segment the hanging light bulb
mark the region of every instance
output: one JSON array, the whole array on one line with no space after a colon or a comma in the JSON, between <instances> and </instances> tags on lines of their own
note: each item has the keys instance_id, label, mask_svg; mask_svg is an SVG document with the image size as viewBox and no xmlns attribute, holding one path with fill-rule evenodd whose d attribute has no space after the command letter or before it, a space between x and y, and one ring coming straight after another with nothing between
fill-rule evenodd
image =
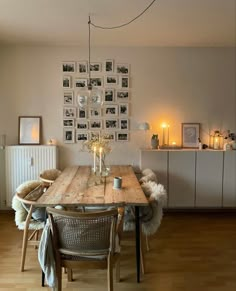
<instances>
[{"instance_id":1,"label":"hanging light bulb","mask_svg":"<svg viewBox=\"0 0 236 291\"><path fill-rule=\"evenodd\" d=\"M88 67L88 71L89 75L87 87L82 88L78 93L77 97L77 101L80 107L93 106L101 106L102 104L102 94L103 92L93 84L92 85L91 74L91 57L90 59L91 53L91 35L90 31L91 27L91 20L89 15L88 27L89 25L89 52Z\"/></svg>"}]
</instances>

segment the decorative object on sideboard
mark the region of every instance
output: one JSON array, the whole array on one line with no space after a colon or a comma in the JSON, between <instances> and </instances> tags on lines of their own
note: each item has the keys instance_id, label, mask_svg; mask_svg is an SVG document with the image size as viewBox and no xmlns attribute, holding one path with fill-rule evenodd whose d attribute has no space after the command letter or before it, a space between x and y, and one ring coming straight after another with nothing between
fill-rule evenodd
<instances>
[{"instance_id":1,"label":"decorative object on sideboard","mask_svg":"<svg viewBox=\"0 0 236 291\"><path fill-rule=\"evenodd\" d=\"M182 123L182 147L185 148L199 148L200 130L200 123Z\"/></svg>"},{"instance_id":2,"label":"decorative object on sideboard","mask_svg":"<svg viewBox=\"0 0 236 291\"><path fill-rule=\"evenodd\" d=\"M158 149L159 145L159 143L158 134L153 134L151 140L151 148L154 149Z\"/></svg>"},{"instance_id":3,"label":"decorative object on sideboard","mask_svg":"<svg viewBox=\"0 0 236 291\"><path fill-rule=\"evenodd\" d=\"M219 130L215 130L213 134L210 135L210 148L215 150L219 150L223 149L223 145L224 139L222 134Z\"/></svg>"},{"instance_id":4,"label":"decorative object on sideboard","mask_svg":"<svg viewBox=\"0 0 236 291\"><path fill-rule=\"evenodd\" d=\"M165 123L162 123L161 127L162 129L162 147L169 146L169 124Z\"/></svg>"},{"instance_id":5,"label":"decorative object on sideboard","mask_svg":"<svg viewBox=\"0 0 236 291\"><path fill-rule=\"evenodd\" d=\"M144 139L144 147L146 148L147 146L146 141L147 143L146 139L147 141L147 130L150 130L150 126L148 122L143 122L138 124L138 129L145 132Z\"/></svg>"}]
</instances>

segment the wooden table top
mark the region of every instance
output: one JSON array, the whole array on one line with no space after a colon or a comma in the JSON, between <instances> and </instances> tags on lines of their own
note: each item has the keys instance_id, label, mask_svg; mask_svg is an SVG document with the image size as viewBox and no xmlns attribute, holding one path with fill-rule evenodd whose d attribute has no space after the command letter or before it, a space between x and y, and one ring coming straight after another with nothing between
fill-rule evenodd
<instances>
[{"instance_id":1,"label":"wooden table top","mask_svg":"<svg viewBox=\"0 0 236 291\"><path fill-rule=\"evenodd\" d=\"M43 195L37 200L36 204L40 206L53 206L58 205L71 206L73 205L84 206L88 205L93 206L109 206L114 205L119 206L123 205L144 206L148 204L148 202L137 179L131 166L112 166L109 176L100 178L100 176L96 176L92 172L91 166L73 166L65 169L62 173ZM119 190L113 189L113 179L117 176L122 177L122 189Z\"/></svg>"}]
</instances>

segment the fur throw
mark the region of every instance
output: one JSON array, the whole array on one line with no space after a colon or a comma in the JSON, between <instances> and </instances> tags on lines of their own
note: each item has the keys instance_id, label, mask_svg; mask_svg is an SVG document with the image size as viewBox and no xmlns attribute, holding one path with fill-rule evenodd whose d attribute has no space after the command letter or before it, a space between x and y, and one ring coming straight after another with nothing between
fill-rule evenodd
<instances>
[{"instance_id":1,"label":"fur throw","mask_svg":"<svg viewBox=\"0 0 236 291\"><path fill-rule=\"evenodd\" d=\"M149 181L153 181L157 183L157 178L155 173L150 169L146 169L142 171L143 176L139 181L141 184Z\"/></svg>"},{"instance_id":2,"label":"fur throw","mask_svg":"<svg viewBox=\"0 0 236 291\"><path fill-rule=\"evenodd\" d=\"M151 235L155 233L160 225L163 215L163 210L162 210L164 202L166 201L167 195L163 185L155 183L154 181L144 182L141 186L150 204L147 206L140 207L140 221L142 226L142 230L145 235ZM126 231L135 230L135 216L134 207L125 207L124 224L124 230Z\"/></svg>"},{"instance_id":3,"label":"fur throw","mask_svg":"<svg viewBox=\"0 0 236 291\"><path fill-rule=\"evenodd\" d=\"M40 172L40 177L43 181L43 179L50 181L52 181L52 182L56 180L61 173L61 171L57 169L50 169L46 170L41 173Z\"/></svg>"}]
</instances>

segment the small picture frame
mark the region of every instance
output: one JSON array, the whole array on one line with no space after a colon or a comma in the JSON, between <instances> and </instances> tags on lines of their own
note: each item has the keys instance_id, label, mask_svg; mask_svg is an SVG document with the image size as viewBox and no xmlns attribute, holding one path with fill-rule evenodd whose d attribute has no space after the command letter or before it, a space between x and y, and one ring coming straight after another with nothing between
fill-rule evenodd
<instances>
[{"instance_id":1,"label":"small picture frame","mask_svg":"<svg viewBox=\"0 0 236 291\"><path fill-rule=\"evenodd\" d=\"M75 126L74 119L67 118L69 119L63 119L63 127L74 127Z\"/></svg>"},{"instance_id":2,"label":"small picture frame","mask_svg":"<svg viewBox=\"0 0 236 291\"><path fill-rule=\"evenodd\" d=\"M115 101L115 90L111 88L108 88L104 90L104 103L114 103Z\"/></svg>"},{"instance_id":3,"label":"small picture frame","mask_svg":"<svg viewBox=\"0 0 236 291\"><path fill-rule=\"evenodd\" d=\"M81 74L87 74L88 72L88 65L87 61L81 61L77 62L77 72Z\"/></svg>"},{"instance_id":4,"label":"small picture frame","mask_svg":"<svg viewBox=\"0 0 236 291\"><path fill-rule=\"evenodd\" d=\"M72 91L64 91L63 100L64 105L74 105L74 92Z\"/></svg>"},{"instance_id":5,"label":"small picture frame","mask_svg":"<svg viewBox=\"0 0 236 291\"><path fill-rule=\"evenodd\" d=\"M75 132L74 129L64 128L63 131L63 139L64 143L74 143L74 136Z\"/></svg>"},{"instance_id":6,"label":"small picture frame","mask_svg":"<svg viewBox=\"0 0 236 291\"><path fill-rule=\"evenodd\" d=\"M76 118L76 108L74 107L64 107L63 110L63 118Z\"/></svg>"},{"instance_id":7,"label":"small picture frame","mask_svg":"<svg viewBox=\"0 0 236 291\"><path fill-rule=\"evenodd\" d=\"M82 108L78 108L78 112L77 117L80 119L87 119L87 110Z\"/></svg>"},{"instance_id":8,"label":"small picture frame","mask_svg":"<svg viewBox=\"0 0 236 291\"><path fill-rule=\"evenodd\" d=\"M75 78L74 83L74 87L77 88L82 88L87 87L88 82L87 78Z\"/></svg>"},{"instance_id":9,"label":"small picture frame","mask_svg":"<svg viewBox=\"0 0 236 291\"><path fill-rule=\"evenodd\" d=\"M104 71L107 73L113 73L114 71L114 60L109 59L105 61L104 67Z\"/></svg>"},{"instance_id":10,"label":"small picture frame","mask_svg":"<svg viewBox=\"0 0 236 291\"><path fill-rule=\"evenodd\" d=\"M118 116L118 105L114 105L112 104L110 105L105 105L103 108L104 116L109 117L107 116L111 117L114 116Z\"/></svg>"},{"instance_id":11,"label":"small picture frame","mask_svg":"<svg viewBox=\"0 0 236 291\"><path fill-rule=\"evenodd\" d=\"M90 72L93 73L94 72L95 73L103 71L102 70L102 64L98 62L91 62L90 65Z\"/></svg>"},{"instance_id":12,"label":"small picture frame","mask_svg":"<svg viewBox=\"0 0 236 291\"><path fill-rule=\"evenodd\" d=\"M89 136L88 132L78 131L76 131L76 142L85 141L87 141L89 137Z\"/></svg>"},{"instance_id":13,"label":"small picture frame","mask_svg":"<svg viewBox=\"0 0 236 291\"><path fill-rule=\"evenodd\" d=\"M97 131L93 132L95 131L90 131L89 135L89 139L92 140L99 140L100 136L100 132L99 131L95 132Z\"/></svg>"},{"instance_id":14,"label":"small picture frame","mask_svg":"<svg viewBox=\"0 0 236 291\"><path fill-rule=\"evenodd\" d=\"M89 108L89 118L94 119L101 118L101 109L99 108Z\"/></svg>"},{"instance_id":15,"label":"small picture frame","mask_svg":"<svg viewBox=\"0 0 236 291\"><path fill-rule=\"evenodd\" d=\"M72 88L71 77L72 76L63 76L63 88L68 88L66 89Z\"/></svg>"},{"instance_id":16,"label":"small picture frame","mask_svg":"<svg viewBox=\"0 0 236 291\"><path fill-rule=\"evenodd\" d=\"M200 123L182 123L182 147L185 148L198 148L198 146L200 135Z\"/></svg>"},{"instance_id":17,"label":"small picture frame","mask_svg":"<svg viewBox=\"0 0 236 291\"><path fill-rule=\"evenodd\" d=\"M37 145L41 144L41 126L42 120L41 116L19 116L18 125L18 144L21 145Z\"/></svg>"},{"instance_id":18,"label":"small picture frame","mask_svg":"<svg viewBox=\"0 0 236 291\"><path fill-rule=\"evenodd\" d=\"M91 78L90 79L91 85L95 87L103 87L103 78L101 77L93 77Z\"/></svg>"},{"instance_id":19,"label":"small picture frame","mask_svg":"<svg viewBox=\"0 0 236 291\"><path fill-rule=\"evenodd\" d=\"M117 102L128 102L129 100L129 91L127 90L117 90L116 93L116 98Z\"/></svg>"},{"instance_id":20,"label":"small picture frame","mask_svg":"<svg viewBox=\"0 0 236 291\"><path fill-rule=\"evenodd\" d=\"M120 119L119 122L119 126L120 130L129 130L129 119Z\"/></svg>"},{"instance_id":21,"label":"small picture frame","mask_svg":"<svg viewBox=\"0 0 236 291\"><path fill-rule=\"evenodd\" d=\"M127 76L120 76L119 83L121 88L129 88L129 77Z\"/></svg>"},{"instance_id":22,"label":"small picture frame","mask_svg":"<svg viewBox=\"0 0 236 291\"><path fill-rule=\"evenodd\" d=\"M104 132L102 135L102 136L104 140L115 141L116 139L116 137L115 132Z\"/></svg>"},{"instance_id":23,"label":"small picture frame","mask_svg":"<svg viewBox=\"0 0 236 291\"><path fill-rule=\"evenodd\" d=\"M71 62L72 61L68 62L63 62L62 65L62 71L65 72L70 73L74 73L76 71L75 62Z\"/></svg>"},{"instance_id":24,"label":"small picture frame","mask_svg":"<svg viewBox=\"0 0 236 291\"><path fill-rule=\"evenodd\" d=\"M118 124L118 120L116 119L105 119L104 122L104 129L107 130L115 130L119 128Z\"/></svg>"},{"instance_id":25,"label":"small picture frame","mask_svg":"<svg viewBox=\"0 0 236 291\"><path fill-rule=\"evenodd\" d=\"M128 75L129 73L129 64L124 63L122 64L116 64L116 66L115 73L120 74Z\"/></svg>"},{"instance_id":26,"label":"small picture frame","mask_svg":"<svg viewBox=\"0 0 236 291\"><path fill-rule=\"evenodd\" d=\"M121 117L126 116L130 115L129 114L129 104L127 103L121 103L123 104L119 104L119 114Z\"/></svg>"},{"instance_id":27,"label":"small picture frame","mask_svg":"<svg viewBox=\"0 0 236 291\"><path fill-rule=\"evenodd\" d=\"M106 76L105 77L105 86L117 86L118 84L118 76L114 75L108 75Z\"/></svg>"},{"instance_id":28,"label":"small picture frame","mask_svg":"<svg viewBox=\"0 0 236 291\"><path fill-rule=\"evenodd\" d=\"M116 135L116 140L119 141L129 141L129 133L127 132L117 132Z\"/></svg>"},{"instance_id":29,"label":"small picture frame","mask_svg":"<svg viewBox=\"0 0 236 291\"><path fill-rule=\"evenodd\" d=\"M88 130L88 122L86 120L82 119L83 120L77 119L76 122L76 129L79 130L83 131L84 130Z\"/></svg>"},{"instance_id":30,"label":"small picture frame","mask_svg":"<svg viewBox=\"0 0 236 291\"><path fill-rule=\"evenodd\" d=\"M89 123L89 129L92 130L101 130L102 128L102 120L90 120Z\"/></svg>"}]
</instances>

